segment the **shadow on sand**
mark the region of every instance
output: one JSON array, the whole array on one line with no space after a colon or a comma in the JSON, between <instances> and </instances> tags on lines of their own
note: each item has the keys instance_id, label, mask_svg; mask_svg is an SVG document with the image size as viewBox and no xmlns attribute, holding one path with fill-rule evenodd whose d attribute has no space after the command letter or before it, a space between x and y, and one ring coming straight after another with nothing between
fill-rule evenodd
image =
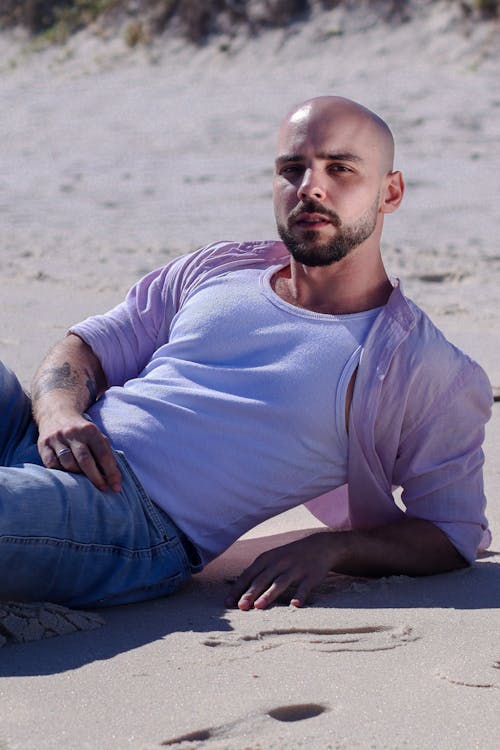
<instances>
[{"instance_id":1,"label":"shadow on sand","mask_svg":"<svg viewBox=\"0 0 500 750\"><path fill-rule=\"evenodd\" d=\"M48 675L73 670L96 661L107 660L118 654L132 650L179 632L218 633L232 631L231 614L224 605L229 582L262 551L287 543L316 529L289 532L237 541L226 553L206 567L185 589L169 598L97 611L105 619L105 625L99 629L22 644L7 646L0 650L0 676ZM500 608L500 553L490 553L470 569L423 578L395 577L380 579L356 579L332 574L317 591L310 606L324 610L335 609L378 610L385 609L424 608L472 610ZM277 606L288 606L289 599L284 599Z\"/></svg>"}]
</instances>

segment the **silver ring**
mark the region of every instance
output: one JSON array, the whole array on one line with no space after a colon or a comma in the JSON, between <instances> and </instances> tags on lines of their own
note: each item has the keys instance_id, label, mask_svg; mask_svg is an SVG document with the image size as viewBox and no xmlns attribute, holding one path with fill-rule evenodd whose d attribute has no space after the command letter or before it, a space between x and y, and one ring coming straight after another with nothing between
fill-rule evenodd
<instances>
[{"instance_id":1,"label":"silver ring","mask_svg":"<svg viewBox=\"0 0 500 750\"><path fill-rule=\"evenodd\" d=\"M66 447L58 451L57 452L56 454L58 458L62 457L63 455L70 454L72 453L71 449L70 449Z\"/></svg>"}]
</instances>

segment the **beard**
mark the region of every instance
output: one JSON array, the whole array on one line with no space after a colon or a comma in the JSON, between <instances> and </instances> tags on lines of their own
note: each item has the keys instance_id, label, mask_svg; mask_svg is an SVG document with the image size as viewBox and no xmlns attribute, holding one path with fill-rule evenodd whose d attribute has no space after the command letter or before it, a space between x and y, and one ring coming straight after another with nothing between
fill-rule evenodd
<instances>
[{"instance_id":1,"label":"beard","mask_svg":"<svg viewBox=\"0 0 500 750\"><path fill-rule=\"evenodd\" d=\"M336 213L311 200L302 201L288 216L286 225L278 222L277 229L281 239L294 259L299 263L310 267L331 265L340 261L363 242L370 237L374 230L377 222L379 196L370 208L353 224L344 226L339 217ZM304 231L300 240L294 235L292 229L295 217L302 213L318 213L326 217L337 229L335 236L323 242L318 241L319 232L314 229Z\"/></svg>"}]
</instances>

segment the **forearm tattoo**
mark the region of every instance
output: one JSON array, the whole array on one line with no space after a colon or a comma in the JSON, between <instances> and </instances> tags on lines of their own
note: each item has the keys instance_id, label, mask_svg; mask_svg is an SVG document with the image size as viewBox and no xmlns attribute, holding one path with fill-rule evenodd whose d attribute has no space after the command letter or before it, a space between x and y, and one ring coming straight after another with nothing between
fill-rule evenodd
<instances>
[{"instance_id":1,"label":"forearm tattoo","mask_svg":"<svg viewBox=\"0 0 500 750\"><path fill-rule=\"evenodd\" d=\"M54 390L74 390L78 388L81 382L80 374L77 369L72 369L69 362L65 362L62 366L49 368L41 373L34 387L32 394L32 398L35 403L42 395ZM95 381L90 372L85 368L84 372L87 379L85 383L89 396L89 403L94 403L97 397L97 390Z\"/></svg>"},{"instance_id":2,"label":"forearm tattoo","mask_svg":"<svg viewBox=\"0 0 500 750\"><path fill-rule=\"evenodd\" d=\"M90 372L85 368L84 372L87 377L86 384L89 394L89 403L94 403L97 399L97 390L96 383Z\"/></svg>"}]
</instances>

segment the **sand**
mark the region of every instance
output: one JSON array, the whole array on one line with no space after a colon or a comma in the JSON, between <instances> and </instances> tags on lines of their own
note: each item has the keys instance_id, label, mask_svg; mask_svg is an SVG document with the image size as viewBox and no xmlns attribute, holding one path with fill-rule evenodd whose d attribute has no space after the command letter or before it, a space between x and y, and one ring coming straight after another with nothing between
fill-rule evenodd
<instances>
[{"instance_id":1,"label":"sand","mask_svg":"<svg viewBox=\"0 0 500 750\"><path fill-rule=\"evenodd\" d=\"M198 49L167 37L146 48L128 49L120 37L104 41L83 32L61 47L33 54L18 33L0 35L0 73L2 165L0 184L3 298L0 355L27 385L40 358L72 322L114 305L138 276L179 254L214 240L274 238L270 185L276 125L294 103L318 93L338 93L361 101L387 118L397 138L397 165L406 175L407 191L402 208L386 222L384 254L389 271L403 279L405 291L424 307L450 338L480 361L500 394L498 209L499 95L498 24L466 27L445 1L423 9L423 18L390 28L366 12L319 12L306 24L253 39L222 40ZM499 471L500 415L496 403L487 433L485 478L494 540L492 550L470 570L423 579L401 577L370 581L331 576L308 607L297 611L283 603L267 611L238 612L223 607L228 581L259 552L318 524L303 507L253 530L173 598L97 612L104 624L94 629L0 648L0 748L148 750L160 747L260 750L283 748L433 748L457 750L491 746L498 718L500 675Z\"/></svg>"}]
</instances>

